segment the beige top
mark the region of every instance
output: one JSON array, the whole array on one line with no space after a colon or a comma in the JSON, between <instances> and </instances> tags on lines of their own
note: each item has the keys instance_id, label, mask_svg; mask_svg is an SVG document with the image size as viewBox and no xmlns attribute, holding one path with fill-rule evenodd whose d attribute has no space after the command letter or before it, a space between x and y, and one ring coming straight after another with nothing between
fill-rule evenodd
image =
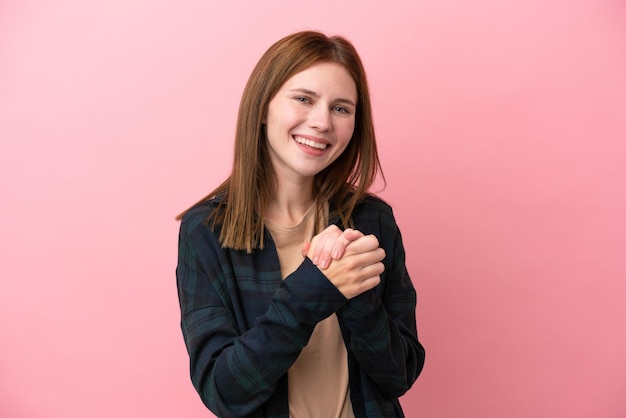
<instances>
[{"instance_id":1,"label":"beige top","mask_svg":"<svg viewBox=\"0 0 626 418\"><path fill-rule=\"evenodd\" d=\"M349 394L349 380L346 349L339 327L337 316L334 314L318 323L307 345L302 351L296 361L288 371L288 385L289 415L293 418L353 418L354 415ZM301 253L302 245L313 237L317 228L314 221L315 203L306 213L301 222L294 226L282 226L267 220L265 223L276 245L283 279L293 272L302 262L304 258Z\"/></svg>"}]
</instances>

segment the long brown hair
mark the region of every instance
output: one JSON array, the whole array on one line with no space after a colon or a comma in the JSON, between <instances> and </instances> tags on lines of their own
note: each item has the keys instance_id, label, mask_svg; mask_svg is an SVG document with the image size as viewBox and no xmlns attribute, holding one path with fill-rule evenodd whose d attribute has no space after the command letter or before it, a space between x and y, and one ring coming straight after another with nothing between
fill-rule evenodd
<instances>
[{"instance_id":1,"label":"long brown hair","mask_svg":"<svg viewBox=\"0 0 626 418\"><path fill-rule=\"evenodd\" d=\"M219 206L206 220L214 227L218 224L222 225L220 240L223 247L251 252L256 248L263 248L264 215L269 202L275 192L276 178L269 155L263 122L270 102L283 84L294 75L320 62L331 62L338 63L345 67L355 82L357 90L357 104L353 136L344 152L328 167L316 175L313 192L317 199L319 212L325 203L333 200L335 209L331 216L338 215L344 225L351 226L351 215L356 205L363 199L378 174L384 179L379 161L372 118L371 105L366 76L361 60L352 44L341 36L328 37L322 33L311 31L303 31L284 37L269 48L261 58L252 72L243 93L239 109L237 123L233 167L230 177L198 203L220 196ZM185 212L176 218L181 219Z\"/></svg>"}]
</instances>

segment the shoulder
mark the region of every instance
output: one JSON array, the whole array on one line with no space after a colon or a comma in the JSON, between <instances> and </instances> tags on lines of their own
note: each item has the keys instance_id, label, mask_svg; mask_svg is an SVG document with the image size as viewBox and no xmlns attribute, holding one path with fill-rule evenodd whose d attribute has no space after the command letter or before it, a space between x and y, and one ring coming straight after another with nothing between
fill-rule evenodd
<instances>
[{"instance_id":1,"label":"shoulder","mask_svg":"<svg viewBox=\"0 0 626 418\"><path fill-rule=\"evenodd\" d=\"M389 235L394 236L398 230L392 207L385 201L379 197L372 195L367 195L355 208L352 214L352 220L355 228L366 234L372 233L380 238L383 235Z\"/></svg>"},{"instance_id":2,"label":"shoulder","mask_svg":"<svg viewBox=\"0 0 626 418\"><path fill-rule=\"evenodd\" d=\"M181 220L181 228L190 231L197 230L200 226L203 229L207 227L210 217L215 214L216 211L223 210L220 205L222 200L221 198L217 197L198 202L185 212Z\"/></svg>"},{"instance_id":3,"label":"shoulder","mask_svg":"<svg viewBox=\"0 0 626 418\"><path fill-rule=\"evenodd\" d=\"M353 218L355 222L360 219L383 219L394 222L393 209L386 201L377 196L369 194L363 198L363 199L355 208L353 212Z\"/></svg>"}]
</instances>

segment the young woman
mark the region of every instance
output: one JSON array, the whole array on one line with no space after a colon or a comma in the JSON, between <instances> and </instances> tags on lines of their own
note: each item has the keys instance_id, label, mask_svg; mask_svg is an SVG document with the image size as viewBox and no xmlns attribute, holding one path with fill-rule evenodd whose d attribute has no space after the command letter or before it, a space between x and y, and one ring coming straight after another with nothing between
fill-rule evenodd
<instances>
[{"instance_id":1,"label":"young woman","mask_svg":"<svg viewBox=\"0 0 626 418\"><path fill-rule=\"evenodd\" d=\"M404 417L398 398L411 387L423 368L424 350L418 340L415 319L416 294L407 272L401 236L389 205L367 192L380 170L366 78L359 56L348 40L307 31L287 36L270 47L253 70L242 97L238 117L233 168L227 180L181 216L177 278L184 339L190 356L191 380L206 406L219 417Z\"/></svg>"}]
</instances>

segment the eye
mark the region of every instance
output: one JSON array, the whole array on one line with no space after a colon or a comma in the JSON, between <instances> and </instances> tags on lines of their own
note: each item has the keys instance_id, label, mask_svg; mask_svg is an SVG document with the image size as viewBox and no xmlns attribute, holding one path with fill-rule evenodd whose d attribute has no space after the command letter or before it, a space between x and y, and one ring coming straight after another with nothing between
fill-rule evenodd
<instances>
[{"instance_id":1,"label":"eye","mask_svg":"<svg viewBox=\"0 0 626 418\"><path fill-rule=\"evenodd\" d=\"M302 96L298 96L294 97L295 100L301 103L310 103L310 102L309 98Z\"/></svg>"},{"instance_id":2,"label":"eye","mask_svg":"<svg viewBox=\"0 0 626 418\"><path fill-rule=\"evenodd\" d=\"M349 109L346 108L341 106L334 106L332 109L337 112L339 113L348 114L350 113Z\"/></svg>"}]
</instances>

